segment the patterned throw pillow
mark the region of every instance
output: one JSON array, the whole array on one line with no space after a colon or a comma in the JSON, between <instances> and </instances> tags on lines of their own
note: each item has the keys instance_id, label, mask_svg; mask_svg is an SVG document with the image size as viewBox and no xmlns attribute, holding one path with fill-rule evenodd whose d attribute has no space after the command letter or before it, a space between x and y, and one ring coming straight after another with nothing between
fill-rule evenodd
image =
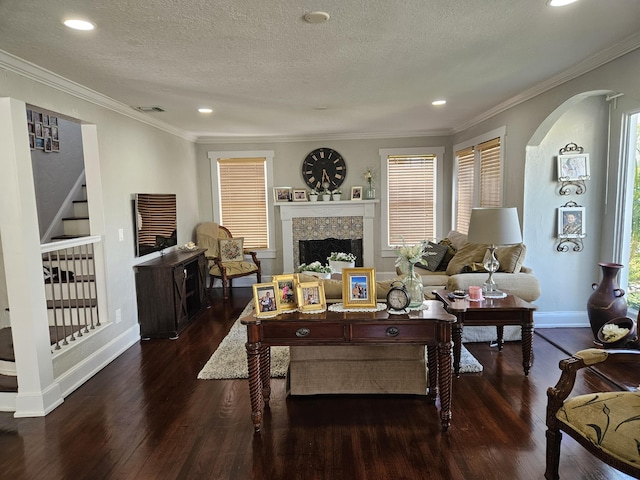
<instances>
[{"instance_id":1,"label":"patterned throw pillow","mask_svg":"<svg viewBox=\"0 0 640 480\"><path fill-rule=\"evenodd\" d=\"M419 267L424 268L432 272L437 270L440 264L448 250L448 246L429 242L425 248L425 253L423 256L423 261L416 264Z\"/></svg>"},{"instance_id":2,"label":"patterned throw pillow","mask_svg":"<svg viewBox=\"0 0 640 480\"><path fill-rule=\"evenodd\" d=\"M244 237L234 238L219 239L219 247L220 257L222 262L227 262L240 261L244 260L243 247Z\"/></svg>"}]
</instances>

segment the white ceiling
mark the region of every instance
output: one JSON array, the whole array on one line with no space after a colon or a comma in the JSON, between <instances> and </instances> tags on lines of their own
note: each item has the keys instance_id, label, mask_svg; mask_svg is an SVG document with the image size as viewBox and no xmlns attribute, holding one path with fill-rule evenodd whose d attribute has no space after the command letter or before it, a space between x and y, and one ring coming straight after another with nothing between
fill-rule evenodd
<instances>
[{"instance_id":1,"label":"white ceiling","mask_svg":"<svg viewBox=\"0 0 640 480\"><path fill-rule=\"evenodd\" d=\"M396 136L451 133L471 125L502 106L539 92L640 46L640 0L583 0L564 8L549 8L544 0L155 0L0 0L0 49L128 105L161 106L166 112L145 114L196 137L242 138L247 137ZM71 31L60 20L73 15L84 17L98 26L93 32ZM325 24L308 24L302 19L305 12L326 10L332 17ZM443 97L449 101L445 107L433 107L430 102ZM207 115L196 112L200 106L211 106L215 113Z\"/></svg>"}]
</instances>

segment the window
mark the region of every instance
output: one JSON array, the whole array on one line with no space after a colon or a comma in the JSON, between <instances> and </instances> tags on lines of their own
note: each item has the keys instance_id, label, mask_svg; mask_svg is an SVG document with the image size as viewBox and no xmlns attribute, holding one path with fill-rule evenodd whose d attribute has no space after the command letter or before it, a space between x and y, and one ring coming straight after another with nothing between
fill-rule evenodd
<instances>
[{"instance_id":1,"label":"window","mask_svg":"<svg viewBox=\"0 0 640 480\"><path fill-rule=\"evenodd\" d=\"M504 134L504 129L500 129L463 145L455 146L454 189L453 205L454 209L454 229L462 233L467 233L472 207L502 207L502 146Z\"/></svg>"},{"instance_id":2,"label":"window","mask_svg":"<svg viewBox=\"0 0 640 480\"><path fill-rule=\"evenodd\" d=\"M390 149L380 150L384 183L383 202L383 250L390 250L404 243L413 244L426 240L435 239L439 216L438 205L438 157L442 157L444 149L440 147L426 147L422 148Z\"/></svg>"},{"instance_id":3,"label":"window","mask_svg":"<svg viewBox=\"0 0 640 480\"><path fill-rule=\"evenodd\" d=\"M214 221L228 228L235 237L244 237L244 247L259 250L268 250L273 243L271 234L273 230L269 213L268 181L271 176L273 152L209 152L209 157L211 161L213 210Z\"/></svg>"}]
</instances>

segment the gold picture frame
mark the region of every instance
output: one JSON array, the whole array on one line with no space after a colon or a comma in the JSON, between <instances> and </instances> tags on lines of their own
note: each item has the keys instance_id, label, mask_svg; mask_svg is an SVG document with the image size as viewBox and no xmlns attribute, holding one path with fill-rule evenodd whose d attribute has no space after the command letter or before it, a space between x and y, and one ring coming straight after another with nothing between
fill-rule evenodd
<instances>
[{"instance_id":1,"label":"gold picture frame","mask_svg":"<svg viewBox=\"0 0 640 480\"><path fill-rule=\"evenodd\" d=\"M355 267L357 268L346 268L342 270L342 298L344 307L351 308L372 308L377 306L375 275L375 270L371 268Z\"/></svg>"},{"instance_id":2,"label":"gold picture frame","mask_svg":"<svg viewBox=\"0 0 640 480\"><path fill-rule=\"evenodd\" d=\"M280 311L284 312L287 311L293 311L297 310L296 282L294 274L283 274L281 275L273 275L271 280L277 283L278 289L277 293L279 298L280 306Z\"/></svg>"},{"instance_id":3,"label":"gold picture frame","mask_svg":"<svg viewBox=\"0 0 640 480\"><path fill-rule=\"evenodd\" d=\"M279 314L281 310L278 292L278 283L274 281L273 282L253 284L253 288L254 308L256 317L270 317Z\"/></svg>"},{"instance_id":4,"label":"gold picture frame","mask_svg":"<svg viewBox=\"0 0 640 480\"><path fill-rule=\"evenodd\" d=\"M303 312L323 311L326 310L326 301L323 282L299 282L296 287L296 294L298 309Z\"/></svg>"}]
</instances>

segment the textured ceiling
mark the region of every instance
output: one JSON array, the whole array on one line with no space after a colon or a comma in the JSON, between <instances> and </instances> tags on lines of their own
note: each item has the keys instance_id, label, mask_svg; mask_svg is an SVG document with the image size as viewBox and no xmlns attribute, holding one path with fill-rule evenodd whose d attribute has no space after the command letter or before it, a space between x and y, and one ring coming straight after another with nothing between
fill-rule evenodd
<instances>
[{"instance_id":1,"label":"textured ceiling","mask_svg":"<svg viewBox=\"0 0 640 480\"><path fill-rule=\"evenodd\" d=\"M294 0L108 0L0 0L0 49L108 96L127 105L159 105L166 111L147 115L197 137L302 137L343 135L364 136L450 133L463 128L504 102L594 66L640 45L640 0L585 0L556 10L546 6L545 0ZM98 28L91 32L71 31L60 22L72 14L94 21ZM323 24L307 24L302 18L305 13L318 10L329 12L331 19ZM449 100L445 107L433 107L431 101L441 97ZM197 112L199 106L212 106L214 113L206 116Z\"/></svg>"}]
</instances>

